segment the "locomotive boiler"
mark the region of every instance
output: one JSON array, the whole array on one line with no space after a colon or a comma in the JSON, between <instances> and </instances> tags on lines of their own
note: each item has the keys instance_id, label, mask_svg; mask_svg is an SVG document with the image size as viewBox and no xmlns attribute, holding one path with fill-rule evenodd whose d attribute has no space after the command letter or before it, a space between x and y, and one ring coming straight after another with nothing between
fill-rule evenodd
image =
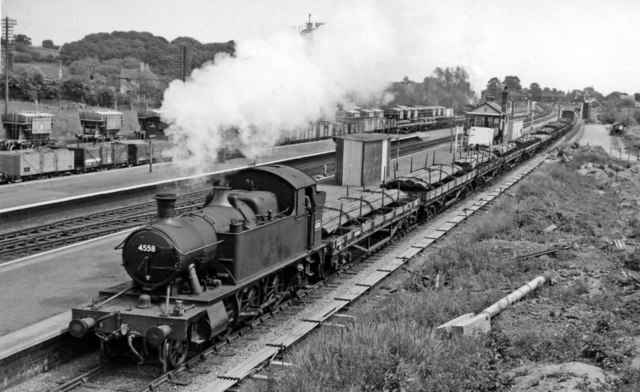
<instances>
[{"instance_id":1,"label":"locomotive boiler","mask_svg":"<svg viewBox=\"0 0 640 392\"><path fill-rule=\"evenodd\" d=\"M316 183L311 177L292 167L273 165L248 169L238 173L232 180L229 187L214 187L200 211L182 216L176 216L175 209L176 196L172 194L157 194L158 220L153 224L133 231L117 248L122 250L122 263L132 281L101 292L91 305L73 309L69 330L73 337L81 337L91 332L99 338L103 353L112 359L128 351L134 354L141 361L155 350L165 368L179 366L186 358L188 347L223 337L233 325L258 315L267 308L276 304L305 279L308 272L300 260L310 260L321 248L321 223L325 194L316 190Z\"/></svg>"}]
</instances>

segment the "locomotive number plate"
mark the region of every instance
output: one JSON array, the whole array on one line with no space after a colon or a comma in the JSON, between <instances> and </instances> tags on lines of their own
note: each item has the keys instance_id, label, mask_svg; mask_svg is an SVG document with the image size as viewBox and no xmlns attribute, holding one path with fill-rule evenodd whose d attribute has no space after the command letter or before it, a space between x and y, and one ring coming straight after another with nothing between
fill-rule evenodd
<instances>
[{"instance_id":1,"label":"locomotive number plate","mask_svg":"<svg viewBox=\"0 0 640 392\"><path fill-rule=\"evenodd\" d=\"M137 249L138 251L143 252L148 252L152 253L156 252L156 247L155 245L141 244L137 247Z\"/></svg>"}]
</instances>

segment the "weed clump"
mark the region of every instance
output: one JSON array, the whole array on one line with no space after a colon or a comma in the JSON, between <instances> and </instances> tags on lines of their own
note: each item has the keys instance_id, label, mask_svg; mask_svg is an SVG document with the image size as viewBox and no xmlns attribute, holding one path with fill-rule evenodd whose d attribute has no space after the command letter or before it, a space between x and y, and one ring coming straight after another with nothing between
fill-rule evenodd
<instances>
[{"instance_id":1,"label":"weed clump","mask_svg":"<svg viewBox=\"0 0 640 392\"><path fill-rule=\"evenodd\" d=\"M312 337L310 342L288 359L298 366L293 371L281 377L276 388L280 391L347 391L351 390L366 391L410 391L431 390L448 391L471 390L502 390L511 382L494 367L494 356L485 338L465 338L455 341L442 340L434 335L433 326L459 310L461 301L446 300L444 293L433 302L424 296L407 293L382 307L382 313L357 313L357 321L350 324L346 330L337 331L324 329ZM389 310L392 306L400 307L396 313ZM256 383L254 390L265 390ZM438 308L437 304L443 305L444 310Z\"/></svg>"}]
</instances>

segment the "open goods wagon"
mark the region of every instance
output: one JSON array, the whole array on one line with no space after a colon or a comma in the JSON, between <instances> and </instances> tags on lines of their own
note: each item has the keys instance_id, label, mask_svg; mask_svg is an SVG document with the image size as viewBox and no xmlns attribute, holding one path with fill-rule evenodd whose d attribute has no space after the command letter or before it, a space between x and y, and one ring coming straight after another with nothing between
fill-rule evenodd
<instances>
[{"instance_id":1,"label":"open goods wagon","mask_svg":"<svg viewBox=\"0 0 640 392\"><path fill-rule=\"evenodd\" d=\"M168 141L153 141L151 146L148 141L140 140L126 140L113 144L121 144L127 146L129 165L138 165L148 163L151 156L153 158L153 162L159 162L167 159L163 159L163 152L172 146Z\"/></svg>"}]
</instances>

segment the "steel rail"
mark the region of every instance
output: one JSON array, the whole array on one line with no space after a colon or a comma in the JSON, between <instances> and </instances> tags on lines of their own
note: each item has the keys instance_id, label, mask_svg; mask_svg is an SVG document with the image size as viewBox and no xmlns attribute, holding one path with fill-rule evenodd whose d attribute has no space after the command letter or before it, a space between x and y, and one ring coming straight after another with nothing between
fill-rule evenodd
<instances>
[{"instance_id":1,"label":"steel rail","mask_svg":"<svg viewBox=\"0 0 640 392\"><path fill-rule=\"evenodd\" d=\"M50 392L66 392L72 390L81 386L87 383L88 381L104 372L105 366L101 364L75 377L68 381L62 383L57 387L51 390Z\"/></svg>"}]
</instances>

